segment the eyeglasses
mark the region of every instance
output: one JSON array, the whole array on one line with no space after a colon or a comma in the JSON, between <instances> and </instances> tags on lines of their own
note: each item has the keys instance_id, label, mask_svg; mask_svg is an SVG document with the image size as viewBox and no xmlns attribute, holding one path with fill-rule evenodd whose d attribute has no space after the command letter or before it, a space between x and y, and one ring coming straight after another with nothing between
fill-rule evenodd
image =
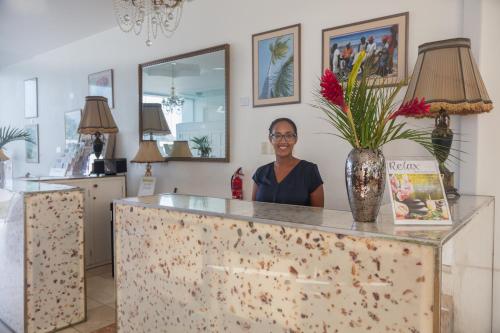
<instances>
[{"instance_id":1,"label":"eyeglasses","mask_svg":"<svg viewBox=\"0 0 500 333\"><path fill-rule=\"evenodd\" d=\"M277 142L281 141L283 139L287 142L295 141L296 137L297 139L297 134L293 133L282 134L280 133L274 133L270 135L272 141Z\"/></svg>"}]
</instances>

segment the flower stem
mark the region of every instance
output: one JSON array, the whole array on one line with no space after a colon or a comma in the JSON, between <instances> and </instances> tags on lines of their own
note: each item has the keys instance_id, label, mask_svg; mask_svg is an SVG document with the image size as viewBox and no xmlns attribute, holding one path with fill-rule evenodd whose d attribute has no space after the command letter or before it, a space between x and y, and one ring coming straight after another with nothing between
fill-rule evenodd
<instances>
[{"instance_id":1,"label":"flower stem","mask_svg":"<svg viewBox=\"0 0 500 333\"><path fill-rule=\"evenodd\" d=\"M349 107L350 106L345 106L345 110L349 120L350 126L353 132L355 141L355 148L361 148L360 145L359 140L357 136L356 129L354 123L354 122L351 111Z\"/></svg>"}]
</instances>

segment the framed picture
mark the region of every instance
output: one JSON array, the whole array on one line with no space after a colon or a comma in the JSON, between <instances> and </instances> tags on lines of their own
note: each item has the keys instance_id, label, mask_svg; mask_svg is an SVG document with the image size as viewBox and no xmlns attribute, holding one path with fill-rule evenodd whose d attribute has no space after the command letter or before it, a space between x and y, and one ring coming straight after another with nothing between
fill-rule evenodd
<instances>
[{"instance_id":1,"label":"framed picture","mask_svg":"<svg viewBox=\"0 0 500 333\"><path fill-rule=\"evenodd\" d=\"M114 108L113 82L113 69L103 71L96 73L90 74L88 78L89 96L102 96L108 98L108 104L110 108Z\"/></svg>"},{"instance_id":2,"label":"framed picture","mask_svg":"<svg viewBox=\"0 0 500 333\"><path fill-rule=\"evenodd\" d=\"M407 78L408 19L410 15L406 12L394 15L326 29L323 30L322 47L322 71L329 67L341 81L345 81L349 75L355 61L362 50L366 51L366 57L360 71L369 70L369 76L377 86L391 86ZM368 61L372 66L366 65Z\"/></svg>"},{"instance_id":3,"label":"framed picture","mask_svg":"<svg viewBox=\"0 0 500 333\"><path fill-rule=\"evenodd\" d=\"M80 135L79 136L78 129L81 118L81 109L65 112L64 116L65 124L65 145L67 146L71 143L78 143Z\"/></svg>"},{"instance_id":4,"label":"framed picture","mask_svg":"<svg viewBox=\"0 0 500 333\"><path fill-rule=\"evenodd\" d=\"M31 125L27 125L26 124L25 129L29 134L32 141L33 142L26 141L26 162L29 163L39 163L39 131L38 124L33 124Z\"/></svg>"},{"instance_id":5,"label":"framed picture","mask_svg":"<svg viewBox=\"0 0 500 333\"><path fill-rule=\"evenodd\" d=\"M253 88L253 106L256 107L297 103L300 103L300 38L301 26L299 24L252 35Z\"/></svg>"},{"instance_id":6,"label":"framed picture","mask_svg":"<svg viewBox=\"0 0 500 333\"><path fill-rule=\"evenodd\" d=\"M38 108L37 93L37 78L33 78L24 81L24 94L25 114L25 118L34 118L38 117L38 111L37 106Z\"/></svg>"}]
</instances>

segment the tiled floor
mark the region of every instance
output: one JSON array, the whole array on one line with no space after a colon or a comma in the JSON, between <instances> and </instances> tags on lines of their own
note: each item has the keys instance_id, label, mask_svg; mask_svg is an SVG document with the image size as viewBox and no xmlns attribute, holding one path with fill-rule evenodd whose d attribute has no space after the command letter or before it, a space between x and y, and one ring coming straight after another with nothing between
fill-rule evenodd
<instances>
[{"instance_id":1,"label":"tiled floor","mask_svg":"<svg viewBox=\"0 0 500 333\"><path fill-rule=\"evenodd\" d=\"M86 272L87 288L87 321L85 322L60 331L60 333L90 333L115 323L115 304L114 281L111 274L111 265L107 265L90 270ZM10 333L12 332L0 323L0 333ZM110 333L115 330L109 330L105 331Z\"/></svg>"},{"instance_id":2,"label":"tiled floor","mask_svg":"<svg viewBox=\"0 0 500 333\"><path fill-rule=\"evenodd\" d=\"M115 302L114 281L111 274L111 265L107 265L86 271L87 291L87 321L85 322L60 331L62 333L90 333L107 326L115 322Z\"/></svg>"}]
</instances>

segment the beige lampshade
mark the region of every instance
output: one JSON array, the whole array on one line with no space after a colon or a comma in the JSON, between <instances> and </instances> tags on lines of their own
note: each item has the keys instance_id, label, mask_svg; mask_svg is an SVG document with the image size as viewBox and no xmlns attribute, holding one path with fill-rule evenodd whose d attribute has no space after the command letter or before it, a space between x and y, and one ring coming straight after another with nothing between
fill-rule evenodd
<instances>
[{"instance_id":1,"label":"beige lampshade","mask_svg":"<svg viewBox=\"0 0 500 333\"><path fill-rule=\"evenodd\" d=\"M157 146L156 141L152 140L144 140L140 142L139 150L136 155L131 162L136 163L149 163L162 162L166 160L161 154Z\"/></svg>"},{"instance_id":2,"label":"beige lampshade","mask_svg":"<svg viewBox=\"0 0 500 333\"><path fill-rule=\"evenodd\" d=\"M5 154L5 153L2 148L1 150L0 148L0 162L6 161L11 159Z\"/></svg>"},{"instance_id":3,"label":"beige lampshade","mask_svg":"<svg viewBox=\"0 0 500 333\"><path fill-rule=\"evenodd\" d=\"M188 142L189 141L174 141L173 144L170 155L168 156L173 157L192 157L192 154L189 147Z\"/></svg>"},{"instance_id":4,"label":"beige lampshade","mask_svg":"<svg viewBox=\"0 0 500 333\"><path fill-rule=\"evenodd\" d=\"M100 96L87 96L83 112L83 115L79 125L78 132L81 134L95 134L96 132L105 133L117 133L118 129L115 123L107 102L107 98Z\"/></svg>"},{"instance_id":5,"label":"beige lampshade","mask_svg":"<svg viewBox=\"0 0 500 333\"><path fill-rule=\"evenodd\" d=\"M430 104L431 117L442 109L451 114L461 115L488 112L494 107L489 97L477 66L472 56L470 45L470 39L464 38L457 38L423 44L419 46L419 53L413 74L403 103L416 98L423 99Z\"/></svg>"},{"instance_id":6,"label":"beige lampshade","mask_svg":"<svg viewBox=\"0 0 500 333\"><path fill-rule=\"evenodd\" d=\"M170 130L167 123L160 103L143 103L142 108L142 130L144 134L150 134L165 135L172 134Z\"/></svg>"}]
</instances>

